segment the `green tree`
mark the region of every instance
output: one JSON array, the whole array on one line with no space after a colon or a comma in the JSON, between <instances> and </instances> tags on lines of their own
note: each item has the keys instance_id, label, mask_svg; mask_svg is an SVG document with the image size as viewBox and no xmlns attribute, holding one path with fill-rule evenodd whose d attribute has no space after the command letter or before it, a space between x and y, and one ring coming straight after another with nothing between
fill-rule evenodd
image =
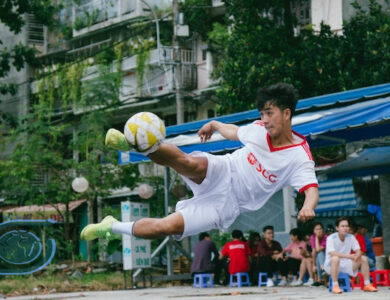
<instances>
[{"instance_id":1,"label":"green tree","mask_svg":"<svg viewBox=\"0 0 390 300\"><path fill-rule=\"evenodd\" d=\"M0 2L0 22L8 28L13 34L19 34L25 24L24 15L25 13L34 14L39 21L45 25L51 26L55 24L55 20L54 16L59 6L53 4L54 2L50 0L4 0ZM0 95L4 95L8 94L15 95L17 91L17 85L12 83L7 83L1 82L1 78L7 77L12 67L19 71L27 64L36 64L35 50L26 45L19 43L9 48L5 47L3 42L0 36ZM12 125L12 116L0 111L0 125L4 122L11 123Z\"/></svg>"},{"instance_id":2,"label":"green tree","mask_svg":"<svg viewBox=\"0 0 390 300\"><path fill-rule=\"evenodd\" d=\"M293 26L298 25L296 21L288 11L290 1L241 1L225 0L231 34L225 43L223 56L217 68L215 75L222 79L217 95L221 100L221 112L225 113L241 111L254 108L253 99L257 88L281 81L293 83L297 87L302 98L335 92L390 81L390 74L389 69L390 63L388 47L389 39L390 17L375 0L370 0L369 12L362 10L357 3L353 3L357 13L350 21L344 24L343 35L338 35L330 30L329 26L322 24L320 32L315 33L310 25L300 27L300 32L296 35L291 35Z\"/></svg>"},{"instance_id":3,"label":"green tree","mask_svg":"<svg viewBox=\"0 0 390 300\"><path fill-rule=\"evenodd\" d=\"M66 249L68 257L72 252L74 243L78 240L77 226L71 226L71 213L69 209L69 203L73 200L86 198L91 208L95 208L98 197L105 197L110 193L110 189L125 186L133 188L138 180L138 171L136 166L131 165L120 168L116 167L117 157L117 152L109 150L104 146L104 137L106 130L109 126L109 120L114 117L111 109L119 102L119 93L121 73L107 71L113 69L112 65L106 66L97 66L94 78L81 82L86 66L85 61L78 64L59 66L57 71L47 74L41 79L39 92L34 99L35 103L29 113L12 133L8 141L16 143L15 149L6 161L0 161L0 189L4 193L8 203L13 202L19 205L26 204L48 204L63 203L67 206L65 212L57 211L62 216L64 227L64 239L70 247ZM78 194L72 190L71 185L73 178L83 175L89 182L89 189L82 195ZM55 105L54 101L67 104L72 103L76 107L74 115L70 116L65 113L59 115L54 112ZM38 175L44 175L46 180L40 184L35 184ZM55 88L56 81L62 83L59 87Z\"/></svg>"}]
</instances>

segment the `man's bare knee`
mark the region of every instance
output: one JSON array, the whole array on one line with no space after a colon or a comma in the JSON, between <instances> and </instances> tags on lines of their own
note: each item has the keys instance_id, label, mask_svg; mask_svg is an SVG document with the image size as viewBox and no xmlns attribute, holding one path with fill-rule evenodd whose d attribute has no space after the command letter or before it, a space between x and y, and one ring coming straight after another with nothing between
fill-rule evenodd
<instances>
[{"instance_id":1,"label":"man's bare knee","mask_svg":"<svg viewBox=\"0 0 390 300\"><path fill-rule=\"evenodd\" d=\"M341 259L337 256L333 256L330 258L330 262L334 264L338 264L340 260Z\"/></svg>"}]
</instances>

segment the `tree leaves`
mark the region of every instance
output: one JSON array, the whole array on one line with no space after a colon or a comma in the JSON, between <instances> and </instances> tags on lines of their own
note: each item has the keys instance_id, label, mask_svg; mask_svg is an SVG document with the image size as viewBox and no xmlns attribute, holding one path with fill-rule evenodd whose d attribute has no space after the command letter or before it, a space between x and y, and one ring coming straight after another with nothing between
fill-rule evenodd
<instances>
[{"instance_id":1,"label":"tree leaves","mask_svg":"<svg viewBox=\"0 0 390 300\"><path fill-rule=\"evenodd\" d=\"M254 98L257 88L281 81L292 83L297 87L301 98L303 98L382 83L390 81L390 18L374 0L370 0L370 5L368 13L355 4L357 10L356 15L348 22L344 24L343 35L334 34L328 25L321 24L320 32L314 32L311 26L301 27L300 33L294 36L289 35L290 29L286 21L286 16L285 1L257 1L253 0L243 1L226 0L225 3L231 32L229 37L217 53L223 56L215 71L215 76L222 79L220 88L217 92L217 96L221 100L220 113L227 113L241 111L254 108ZM213 32L213 40L217 40Z\"/></svg>"}]
</instances>

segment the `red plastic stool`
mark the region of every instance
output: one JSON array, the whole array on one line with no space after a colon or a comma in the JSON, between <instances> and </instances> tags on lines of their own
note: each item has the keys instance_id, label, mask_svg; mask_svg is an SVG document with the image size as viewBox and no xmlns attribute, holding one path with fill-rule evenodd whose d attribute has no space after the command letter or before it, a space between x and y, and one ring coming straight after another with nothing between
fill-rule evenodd
<instances>
[{"instance_id":1,"label":"red plastic stool","mask_svg":"<svg viewBox=\"0 0 390 300\"><path fill-rule=\"evenodd\" d=\"M390 281L389 276L390 270L377 270L370 273L373 279L373 286L376 287L379 285L386 286L390 286Z\"/></svg>"},{"instance_id":2,"label":"red plastic stool","mask_svg":"<svg viewBox=\"0 0 390 300\"><path fill-rule=\"evenodd\" d=\"M364 290L364 278L362 274L362 273L359 272L356 276L357 277L352 277L351 286L352 290L356 287L360 287L361 290ZM359 283L356 283L356 278L359 278Z\"/></svg>"}]
</instances>

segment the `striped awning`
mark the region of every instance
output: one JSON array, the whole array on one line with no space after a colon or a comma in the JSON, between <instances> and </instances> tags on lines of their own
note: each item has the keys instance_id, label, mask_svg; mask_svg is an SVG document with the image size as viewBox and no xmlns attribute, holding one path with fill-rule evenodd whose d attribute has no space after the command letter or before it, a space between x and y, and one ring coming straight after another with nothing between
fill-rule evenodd
<instances>
[{"instance_id":1,"label":"striped awning","mask_svg":"<svg viewBox=\"0 0 390 300\"><path fill-rule=\"evenodd\" d=\"M328 211L317 213L316 212L316 217L330 217L328 218L337 217L352 217L367 216L367 213L363 211L353 210L334 210L332 211Z\"/></svg>"},{"instance_id":2,"label":"striped awning","mask_svg":"<svg viewBox=\"0 0 390 300\"><path fill-rule=\"evenodd\" d=\"M318 213L340 210L357 209L357 203L352 180L351 178L341 178L343 179L338 179L319 182L319 202L315 211Z\"/></svg>"}]
</instances>

